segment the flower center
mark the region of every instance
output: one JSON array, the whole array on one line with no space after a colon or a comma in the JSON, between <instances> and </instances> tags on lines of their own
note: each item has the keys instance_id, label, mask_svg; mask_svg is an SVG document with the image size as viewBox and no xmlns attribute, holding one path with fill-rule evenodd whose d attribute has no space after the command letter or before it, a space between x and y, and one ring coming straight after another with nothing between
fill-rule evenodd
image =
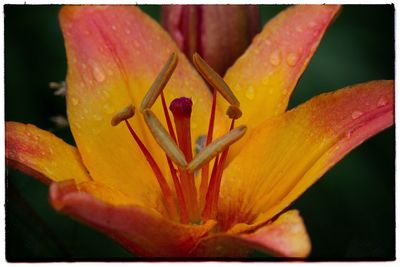
<instances>
[{"instance_id":1,"label":"flower center","mask_svg":"<svg viewBox=\"0 0 400 267\"><path fill-rule=\"evenodd\" d=\"M163 91L177 64L177 55L173 53L159 74L142 101L140 110L147 125L155 140L165 153L174 187L172 190L157 163L149 151L140 139L128 121L135 113L134 107L130 105L112 117L111 125L115 126L123 121L148 162L161 189L164 204L170 218L183 223L196 223L217 217L219 195L222 176L230 145L240 139L246 132L246 126L234 127L235 120L241 117L240 103L223 79L196 53L193 57L193 62L196 68L203 77L213 88L213 98L207 136L204 148L193 156L190 122L192 107L191 99L184 97L174 99L168 107L172 113L175 127L174 129L168 110ZM230 106L226 112L231 121L229 132L213 141L217 91L229 102ZM166 129L150 109L160 95L167 127ZM199 188L196 187L195 178L201 179ZM209 163L214 159L211 175ZM200 173L201 178L196 176L196 173Z\"/></svg>"}]
</instances>

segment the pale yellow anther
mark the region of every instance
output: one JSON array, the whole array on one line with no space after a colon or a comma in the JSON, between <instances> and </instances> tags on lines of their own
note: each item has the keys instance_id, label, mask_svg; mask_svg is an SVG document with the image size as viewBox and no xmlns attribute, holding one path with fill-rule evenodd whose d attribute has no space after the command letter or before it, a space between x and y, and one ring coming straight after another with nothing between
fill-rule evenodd
<instances>
[{"instance_id":1,"label":"pale yellow anther","mask_svg":"<svg viewBox=\"0 0 400 267\"><path fill-rule=\"evenodd\" d=\"M141 102L140 111L142 112L146 109L151 108L151 107L154 103L165 87L176 67L178 62L178 57L176 53L172 53L168 60L160 72Z\"/></svg>"},{"instance_id":2,"label":"pale yellow anther","mask_svg":"<svg viewBox=\"0 0 400 267\"><path fill-rule=\"evenodd\" d=\"M238 107L240 106L240 103L233 93L229 87L218 73L217 73L201 58L199 54L195 53L193 56L193 62L196 68L206 81L215 89L232 105Z\"/></svg>"},{"instance_id":3,"label":"pale yellow anther","mask_svg":"<svg viewBox=\"0 0 400 267\"><path fill-rule=\"evenodd\" d=\"M187 170L193 172L200 168L207 163L213 158L232 144L241 138L245 133L247 129L246 125L242 125L235 128L228 133L219 138L216 139L211 143L200 151L187 166Z\"/></svg>"},{"instance_id":4,"label":"pale yellow anther","mask_svg":"<svg viewBox=\"0 0 400 267\"><path fill-rule=\"evenodd\" d=\"M227 110L226 115L227 113L228 117L235 120L240 118L242 115L242 113L239 107L231 105Z\"/></svg>"},{"instance_id":5,"label":"pale yellow anther","mask_svg":"<svg viewBox=\"0 0 400 267\"><path fill-rule=\"evenodd\" d=\"M114 126L118 125L121 122L130 118L134 116L135 112L135 108L132 104L130 105L129 105L119 112L114 115L111 120L111 125Z\"/></svg>"},{"instance_id":6,"label":"pale yellow anther","mask_svg":"<svg viewBox=\"0 0 400 267\"><path fill-rule=\"evenodd\" d=\"M174 163L183 168L187 167L187 163L183 153L172 139L167 131L160 122L155 115L150 109L144 109L143 114L144 118L147 125L150 130L156 141L166 153Z\"/></svg>"}]
</instances>

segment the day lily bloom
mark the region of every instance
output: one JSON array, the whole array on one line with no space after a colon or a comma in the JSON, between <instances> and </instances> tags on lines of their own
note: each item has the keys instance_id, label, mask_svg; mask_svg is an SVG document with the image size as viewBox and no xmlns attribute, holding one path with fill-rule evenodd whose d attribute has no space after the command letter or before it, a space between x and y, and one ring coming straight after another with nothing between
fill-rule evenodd
<instances>
[{"instance_id":1,"label":"day lily bloom","mask_svg":"<svg viewBox=\"0 0 400 267\"><path fill-rule=\"evenodd\" d=\"M6 122L6 150L7 164L35 177L50 185L49 200L55 209L92 226L113 238L136 255L154 257L243 257L256 250L283 257L302 258L310 254L311 244L301 217L296 210L287 210L291 203L350 151L368 138L393 124L394 82L386 80L363 83L318 96L291 110L286 110L290 95L326 30L341 8L333 5L306 5L289 7L269 22L244 53L227 72L223 80L197 53L193 58L194 68L168 35L159 25L135 7L119 6L67 6L62 8L60 18L68 58L67 91L67 112L76 147L69 145L51 133L31 125L14 122Z\"/></svg>"},{"instance_id":2,"label":"day lily bloom","mask_svg":"<svg viewBox=\"0 0 400 267\"><path fill-rule=\"evenodd\" d=\"M256 5L167 5L162 7L162 25L170 34L181 50L190 60L195 52L199 53L215 71L221 75L225 74L226 71L245 50L247 48L255 34L259 32L260 26L260 20L259 7Z\"/></svg>"}]
</instances>

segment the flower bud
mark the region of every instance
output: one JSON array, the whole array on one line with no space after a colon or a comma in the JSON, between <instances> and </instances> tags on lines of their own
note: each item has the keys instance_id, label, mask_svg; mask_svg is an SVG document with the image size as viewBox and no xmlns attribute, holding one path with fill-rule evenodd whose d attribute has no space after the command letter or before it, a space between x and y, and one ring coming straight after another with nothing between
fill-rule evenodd
<instances>
[{"instance_id":1,"label":"flower bud","mask_svg":"<svg viewBox=\"0 0 400 267\"><path fill-rule=\"evenodd\" d=\"M162 7L162 24L176 42L181 50L185 53L190 60L195 52L199 53L212 68L223 77L226 71L245 50L250 43L252 38L260 30L260 19L258 6L254 5L171 5Z\"/></svg>"}]
</instances>

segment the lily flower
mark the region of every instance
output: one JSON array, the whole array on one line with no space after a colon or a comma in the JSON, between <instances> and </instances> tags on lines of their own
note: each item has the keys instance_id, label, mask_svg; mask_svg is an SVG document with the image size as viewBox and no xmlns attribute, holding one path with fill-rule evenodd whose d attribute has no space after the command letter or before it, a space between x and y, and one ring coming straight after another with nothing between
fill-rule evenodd
<instances>
[{"instance_id":1,"label":"lily flower","mask_svg":"<svg viewBox=\"0 0 400 267\"><path fill-rule=\"evenodd\" d=\"M215 71L221 75L225 74L226 71L245 50L247 48L255 34L259 32L260 26L260 20L259 7L256 5L166 5L162 7L161 19L163 27L167 30L175 41L182 52L186 54L190 60L195 52L199 53Z\"/></svg>"},{"instance_id":2,"label":"lily flower","mask_svg":"<svg viewBox=\"0 0 400 267\"><path fill-rule=\"evenodd\" d=\"M280 257L303 258L310 254L311 244L300 213L287 207L350 151L368 138L393 124L394 82L388 80L365 82L318 96L287 112L289 97L325 32L341 8L334 5L305 5L289 7L270 21L245 52L227 72L223 80L197 53L193 58L195 69L165 31L154 21L135 7L121 6L66 6L61 9L60 20L68 58L67 91L67 114L76 147L69 145L51 133L31 125L14 122L6 122L6 163L50 185L49 202L57 210L86 223L108 235L136 255L152 257L244 257L255 249Z\"/></svg>"}]
</instances>

